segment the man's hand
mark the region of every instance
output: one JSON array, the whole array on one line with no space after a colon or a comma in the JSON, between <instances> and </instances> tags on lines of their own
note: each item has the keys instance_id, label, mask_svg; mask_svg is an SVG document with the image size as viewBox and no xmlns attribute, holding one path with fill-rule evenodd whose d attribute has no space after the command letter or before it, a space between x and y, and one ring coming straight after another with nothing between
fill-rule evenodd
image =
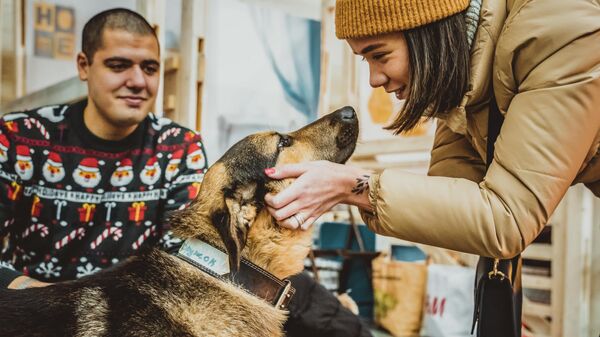
<instances>
[{"instance_id":1,"label":"man's hand","mask_svg":"<svg viewBox=\"0 0 600 337\"><path fill-rule=\"evenodd\" d=\"M19 276L11 282L8 286L9 289L17 289L17 290L29 288L40 287L44 287L49 285L52 283L48 283L42 282L26 276Z\"/></svg>"}]
</instances>

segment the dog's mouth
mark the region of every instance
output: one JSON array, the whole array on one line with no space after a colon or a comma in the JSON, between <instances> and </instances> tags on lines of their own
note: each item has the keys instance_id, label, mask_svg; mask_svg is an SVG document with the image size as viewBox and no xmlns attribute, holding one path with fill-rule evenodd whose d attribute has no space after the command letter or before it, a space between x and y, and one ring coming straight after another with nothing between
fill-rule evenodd
<instances>
[{"instance_id":1,"label":"dog's mouth","mask_svg":"<svg viewBox=\"0 0 600 337\"><path fill-rule=\"evenodd\" d=\"M338 124L340 122L340 128L337 136L336 137L336 145L339 151L334 160L339 163L343 163L347 161L353 152L355 148L358 135L358 119L355 110L351 107L345 107L336 111Z\"/></svg>"},{"instance_id":2,"label":"dog's mouth","mask_svg":"<svg viewBox=\"0 0 600 337\"><path fill-rule=\"evenodd\" d=\"M354 147L357 139L358 134L358 130L356 128L350 127L345 127L347 128L343 128L336 138L336 142L338 149L343 150L344 150L349 146L350 146Z\"/></svg>"}]
</instances>

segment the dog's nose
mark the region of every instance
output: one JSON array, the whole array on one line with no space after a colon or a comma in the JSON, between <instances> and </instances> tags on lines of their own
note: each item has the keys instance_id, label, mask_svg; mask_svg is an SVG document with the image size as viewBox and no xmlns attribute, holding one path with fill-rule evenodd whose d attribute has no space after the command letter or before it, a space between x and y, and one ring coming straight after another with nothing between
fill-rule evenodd
<instances>
[{"instance_id":1,"label":"dog's nose","mask_svg":"<svg viewBox=\"0 0 600 337\"><path fill-rule=\"evenodd\" d=\"M350 122L355 120L356 119L356 115L355 111L352 107L348 106L347 106L343 108L341 108L339 114L340 112L341 119L346 122Z\"/></svg>"}]
</instances>

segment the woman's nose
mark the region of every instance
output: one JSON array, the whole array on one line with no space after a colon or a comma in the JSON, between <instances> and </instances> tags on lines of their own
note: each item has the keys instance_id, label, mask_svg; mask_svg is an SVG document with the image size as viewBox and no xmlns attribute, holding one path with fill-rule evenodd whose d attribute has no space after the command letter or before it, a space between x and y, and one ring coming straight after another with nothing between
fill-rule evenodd
<instances>
[{"instance_id":1,"label":"woman's nose","mask_svg":"<svg viewBox=\"0 0 600 337\"><path fill-rule=\"evenodd\" d=\"M370 66L369 71L370 71L369 82L370 86L374 88L380 87L385 85L388 81L388 77L381 71L376 67L372 66Z\"/></svg>"}]
</instances>

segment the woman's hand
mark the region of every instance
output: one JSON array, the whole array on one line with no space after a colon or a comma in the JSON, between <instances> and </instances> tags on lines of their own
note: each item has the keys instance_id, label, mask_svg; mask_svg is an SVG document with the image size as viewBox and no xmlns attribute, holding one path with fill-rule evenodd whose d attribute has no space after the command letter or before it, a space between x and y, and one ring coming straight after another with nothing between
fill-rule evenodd
<instances>
[{"instance_id":1,"label":"woman's hand","mask_svg":"<svg viewBox=\"0 0 600 337\"><path fill-rule=\"evenodd\" d=\"M360 168L324 161L316 161L306 163L282 165L275 168L266 169L265 172L271 179L297 178L291 185L276 195L266 194L265 199L268 210L277 221L284 227L292 229L298 228L307 229L324 213L339 203L347 203L371 210L368 198L368 182L371 172Z\"/></svg>"}]
</instances>

